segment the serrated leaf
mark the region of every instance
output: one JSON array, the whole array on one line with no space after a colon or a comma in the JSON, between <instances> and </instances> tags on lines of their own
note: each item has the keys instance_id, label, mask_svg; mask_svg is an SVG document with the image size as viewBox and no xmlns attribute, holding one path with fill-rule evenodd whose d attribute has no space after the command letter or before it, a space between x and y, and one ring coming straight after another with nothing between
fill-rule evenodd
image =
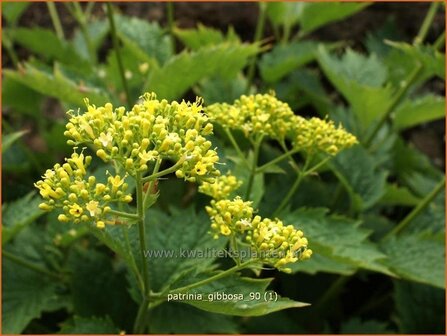
<instances>
[{"instance_id":1,"label":"serrated leaf","mask_svg":"<svg viewBox=\"0 0 447 336\"><path fill-rule=\"evenodd\" d=\"M39 55L47 60L52 61L56 60L68 64L72 64L80 68L84 68L86 70L91 70L89 65L85 60L81 58L77 51L71 44L66 41L60 40L52 30L37 27L31 28L25 28L21 27L19 28L11 29L6 32L13 41L34 53Z\"/></svg>"},{"instance_id":2,"label":"serrated leaf","mask_svg":"<svg viewBox=\"0 0 447 336\"><path fill-rule=\"evenodd\" d=\"M2 5L2 16L5 18L9 25L14 26L17 22L26 9L29 7L30 3L28 2L2 2L1 7Z\"/></svg>"},{"instance_id":3,"label":"serrated leaf","mask_svg":"<svg viewBox=\"0 0 447 336\"><path fill-rule=\"evenodd\" d=\"M371 4L367 3L353 3L331 2L307 2L303 4L303 9L301 14L300 23L301 29L303 33L308 33L332 22L339 21L360 11Z\"/></svg>"},{"instance_id":4,"label":"serrated leaf","mask_svg":"<svg viewBox=\"0 0 447 336\"><path fill-rule=\"evenodd\" d=\"M387 69L374 54L366 57L350 49L339 59L330 55L324 47L320 47L318 53L318 60L325 74L332 83L351 105L352 109L356 116L359 123L363 129L367 128L378 119L382 117L392 102L392 98L394 93L390 85L384 85L387 78Z\"/></svg>"},{"instance_id":5,"label":"serrated leaf","mask_svg":"<svg viewBox=\"0 0 447 336\"><path fill-rule=\"evenodd\" d=\"M147 231L152 233L147 238L148 253L146 257L151 278L151 284L154 291L171 286L173 282L191 273L197 272L201 270L209 269L217 256L209 253L209 251L218 251L222 250L226 243L226 239L221 239L215 240L210 233L210 221L208 216L203 213L196 214L193 208L179 210L172 207L170 216L155 209L150 209L147 214Z\"/></svg>"},{"instance_id":6,"label":"serrated leaf","mask_svg":"<svg viewBox=\"0 0 447 336\"><path fill-rule=\"evenodd\" d=\"M337 274L346 275L348 276L354 274L356 271L356 267L348 263L345 263L342 258L337 260L333 256L327 256L320 253L314 253L311 258L300 262L289 265L293 272L304 272L312 275L321 272ZM329 255L332 253L328 252Z\"/></svg>"},{"instance_id":7,"label":"serrated leaf","mask_svg":"<svg viewBox=\"0 0 447 336\"><path fill-rule=\"evenodd\" d=\"M399 332L407 334L445 334L445 291L430 286L404 281L394 281L394 298L397 314L397 323L399 327Z\"/></svg>"},{"instance_id":8,"label":"serrated leaf","mask_svg":"<svg viewBox=\"0 0 447 336\"><path fill-rule=\"evenodd\" d=\"M214 334L218 333L231 334L238 334L238 326L235 321L231 317L219 314L210 313L196 308L190 305L172 302L168 303L165 303L154 309L151 314L151 332L163 334L180 334L184 333L197 334ZM175 323L172 323L171 317L175 317Z\"/></svg>"},{"instance_id":9,"label":"serrated leaf","mask_svg":"<svg viewBox=\"0 0 447 336\"><path fill-rule=\"evenodd\" d=\"M30 270L3 257L2 266L2 291L3 295L2 300L2 334L20 334L33 319L40 317L43 312L53 310L58 299L56 295L57 285L49 278L33 270Z\"/></svg>"},{"instance_id":10,"label":"serrated leaf","mask_svg":"<svg viewBox=\"0 0 447 336\"><path fill-rule=\"evenodd\" d=\"M269 53L265 53L259 62L259 67L262 78L267 82L274 82L278 81L286 75L296 69L316 59L318 46L317 42L309 41L304 41L302 42L295 42L287 44L280 44L275 46Z\"/></svg>"},{"instance_id":11,"label":"serrated leaf","mask_svg":"<svg viewBox=\"0 0 447 336\"><path fill-rule=\"evenodd\" d=\"M121 15L115 15L115 19L117 31L120 38L139 58L144 58L148 61L155 58L159 64L164 64L172 55L172 49L170 37L165 32L156 22L150 22L134 17L129 17Z\"/></svg>"},{"instance_id":12,"label":"serrated leaf","mask_svg":"<svg viewBox=\"0 0 447 336\"><path fill-rule=\"evenodd\" d=\"M347 190L350 196L352 205L354 209L361 210L367 209L372 207L381 199L385 192L385 186L387 173L381 169L378 162L361 146L357 145L340 153L328 164L333 170L336 175Z\"/></svg>"},{"instance_id":13,"label":"serrated leaf","mask_svg":"<svg viewBox=\"0 0 447 336\"><path fill-rule=\"evenodd\" d=\"M169 59L162 67L153 69L150 73L148 80L148 86L144 89L147 91L154 91L161 97L169 100L179 98L192 86L205 77L220 76L228 79L232 78L246 65L248 58L256 54L259 50L258 46L254 44L226 44L215 45L217 46L206 47L194 52L183 52Z\"/></svg>"},{"instance_id":14,"label":"serrated leaf","mask_svg":"<svg viewBox=\"0 0 447 336\"><path fill-rule=\"evenodd\" d=\"M273 24L277 26L282 25L290 27L297 23L300 19L302 15L303 8L305 4L301 2L267 2L265 10L268 17Z\"/></svg>"},{"instance_id":15,"label":"serrated leaf","mask_svg":"<svg viewBox=\"0 0 447 336\"><path fill-rule=\"evenodd\" d=\"M246 316L259 316L271 313L277 311L290 308L302 308L310 304L294 301L287 298L276 297L276 293L272 293L272 299L270 300L270 294L266 290L272 279L258 279L246 278L233 275L197 288L193 291L202 295L202 300L183 300L182 302L190 304L203 310L227 315ZM218 297L219 293L222 294L231 295L231 298ZM253 295L259 294L259 297Z\"/></svg>"},{"instance_id":16,"label":"serrated leaf","mask_svg":"<svg viewBox=\"0 0 447 336\"><path fill-rule=\"evenodd\" d=\"M119 334L120 330L114 325L112 320L108 317L103 318L95 317L85 317L75 316L71 323L64 323L59 333L60 334L79 334Z\"/></svg>"},{"instance_id":17,"label":"serrated leaf","mask_svg":"<svg viewBox=\"0 0 447 336\"><path fill-rule=\"evenodd\" d=\"M433 76L437 76L445 80L445 55L437 50L432 45L413 45L403 42L386 41L387 45L389 45L400 51L389 55L387 62L389 62L390 68L394 65L396 69L390 69L393 73L397 73L397 71L406 72L411 72L408 68L413 67L418 63L423 66L423 72L421 77L425 80ZM400 55L400 64L396 61ZM401 78L402 81L405 78Z\"/></svg>"},{"instance_id":18,"label":"serrated leaf","mask_svg":"<svg viewBox=\"0 0 447 336\"><path fill-rule=\"evenodd\" d=\"M137 312L137 306L125 289L127 284L124 265L113 265L110 257L102 252L96 250L81 248L71 250L68 263L72 275L70 281L73 306L75 314L85 317L109 315L116 325L125 330L131 330L133 319ZM125 311L121 307L126 307Z\"/></svg>"},{"instance_id":19,"label":"serrated leaf","mask_svg":"<svg viewBox=\"0 0 447 336\"><path fill-rule=\"evenodd\" d=\"M292 224L298 229L302 230L309 241L309 246L314 252L314 254L320 254L337 264L341 262L342 266L335 266L330 269L340 269L347 274L351 270L345 265L350 265L356 268L362 268L384 273L389 275L393 274L379 262L387 257L368 239L370 231L359 227L360 222L345 217L333 216L328 216L325 209L318 208L316 209L301 209L285 215L281 217L286 224ZM323 264L321 271L325 271L328 267ZM305 262L302 262L302 268L306 267ZM295 269L300 270L299 262ZM317 272L315 265L312 271Z\"/></svg>"},{"instance_id":20,"label":"serrated leaf","mask_svg":"<svg viewBox=\"0 0 447 336\"><path fill-rule=\"evenodd\" d=\"M428 234L404 234L388 239L381 244L382 249L389 258L381 262L391 269L396 274L404 279L430 285L441 288L445 288L445 247L443 234L436 236Z\"/></svg>"},{"instance_id":21,"label":"serrated leaf","mask_svg":"<svg viewBox=\"0 0 447 336\"><path fill-rule=\"evenodd\" d=\"M445 116L445 98L440 96L436 96L431 94L412 100L405 100L396 110L394 114L393 123L396 128L400 130L416 126L420 124L444 118Z\"/></svg>"},{"instance_id":22,"label":"serrated leaf","mask_svg":"<svg viewBox=\"0 0 447 336\"><path fill-rule=\"evenodd\" d=\"M2 153L3 153L9 149L13 143L17 141L19 139L25 134L28 132L26 131L19 131L8 134L2 135L2 143L1 145L2 149Z\"/></svg>"},{"instance_id":23,"label":"serrated leaf","mask_svg":"<svg viewBox=\"0 0 447 336\"><path fill-rule=\"evenodd\" d=\"M5 70L4 75L25 85L36 91L48 96L54 97L64 102L78 106L82 106L84 103L84 98L88 98L91 104L102 105L110 101L108 94L101 89L96 87L90 87L80 82L77 83L63 73L56 63L52 73L45 71L27 63L22 70L17 71L11 70Z\"/></svg>"},{"instance_id":24,"label":"serrated leaf","mask_svg":"<svg viewBox=\"0 0 447 336\"><path fill-rule=\"evenodd\" d=\"M24 228L45 213L37 207L43 200L34 192L30 192L25 196L11 203L2 204L2 218L3 222L2 233L2 243L4 244L10 240Z\"/></svg>"},{"instance_id":25,"label":"serrated leaf","mask_svg":"<svg viewBox=\"0 0 447 336\"><path fill-rule=\"evenodd\" d=\"M175 27L173 32L176 37L188 48L192 50L197 50L203 47L215 45L226 42L240 42L239 38L231 27L229 28L226 36L219 30L214 29L210 27L207 27L199 23L196 29L182 29Z\"/></svg>"},{"instance_id":26,"label":"serrated leaf","mask_svg":"<svg viewBox=\"0 0 447 336\"><path fill-rule=\"evenodd\" d=\"M194 89L195 92L204 99L207 106L214 103L231 103L245 93L247 86L247 80L242 74L238 74L237 77L230 79L225 79L221 77L212 77L203 79L199 83Z\"/></svg>"}]
</instances>

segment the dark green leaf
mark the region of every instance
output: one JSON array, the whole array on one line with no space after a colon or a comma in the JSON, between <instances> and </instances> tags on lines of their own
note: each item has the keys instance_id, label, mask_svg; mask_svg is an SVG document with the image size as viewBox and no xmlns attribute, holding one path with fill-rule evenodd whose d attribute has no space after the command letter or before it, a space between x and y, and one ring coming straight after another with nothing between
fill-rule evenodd
<instances>
[{"instance_id":1,"label":"dark green leaf","mask_svg":"<svg viewBox=\"0 0 447 336\"><path fill-rule=\"evenodd\" d=\"M194 300L183 300L182 302L190 304L196 307L207 311L229 315L246 316L258 316L289 308L298 308L308 306L308 304L291 300L287 298L276 297L275 293L266 292L267 287L272 279L260 279L244 278L234 275L215 281L203 286L197 288L193 291L202 295L202 299ZM273 299L268 299L271 298L270 294L272 294ZM226 299L223 295L227 295Z\"/></svg>"},{"instance_id":2,"label":"dark green leaf","mask_svg":"<svg viewBox=\"0 0 447 336\"><path fill-rule=\"evenodd\" d=\"M403 234L397 237L393 237L385 241L382 245L382 249L387 255L389 259L384 260L383 264L390 268L396 274L404 279L434 286L441 288L445 288L445 254L444 235L442 234L435 236L427 234Z\"/></svg>"},{"instance_id":3,"label":"dark green leaf","mask_svg":"<svg viewBox=\"0 0 447 336\"><path fill-rule=\"evenodd\" d=\"M375 205L381 199L385 192L385 185L387 173L380 169L379 164L363 147L357 145L338 154L329 164L338 178L347 190L351 198L351 204L353 208L358 210L367 209Z\"/></svg>"},{"instance_id":4,"label":"dark green leaf","mask_svg":"<svg viewBox=\"0 0 447 336\"><path fill-rule=\"evenodd\" d=\"M413 206L417 205L422 199L413 194L410 190L405 187L401 187L394 184L387 184L385 193L379 202L388 205L394 205Z\"/></svg>"},{"instance_id":5,"label":"dark green leaf","mask_svg":"<svg viewBox=\"0 0 447 336\"><path fill-rule=\"evenodd\" d=\"M240 44L224 44L202 48L195 52L183 52L173 57L166 62L163 67L152 69L149 76L148 85L145 89L156 92L161 97L169 100L179 98L192 86L205 77L218 76L229 79L234 77L246 64L249 57L255 55L259 50L258 45Z\"/></svg>"},{"instance_id":6,"label":"dark green leaf","mask_svg":"<svg viewBox=\"0 0 447 336\"><path fill-rule=\"evenodd\" d=\"M51 279L41 274L17 264L3 257L2 266L2 290L3 294L2 301L2 334L20 334L30 322L32 320L40 317L43 312L53 310L58 299L56 294L57 286Z\"/></svg>"},{"instance_id":7,"label":"dark green leaf","mask_svg":"<svg viewBox=\"0 0 447 336\"><path fill-rule=\"evenodd\" d=\"M90 20L86 28L89 39L94 52L96 53L101 46L109 30L109 24L107 20ZM76 49L79 55L85 59L91 62L90 57L90 53L88 48L88 44L85 39L84 35L82 33L79 29L75 31L73 39L73 45Z\"/></svg>"},{"instance_id":8,"label":"dark green leaf","mask_svg":"<svg viewBox=\"0 0 447 336\"><path fill-rule=\"evenodd\" d=\"M398 315L397 322L401 333L410 334L445 334L445 291L430 286L404 281L394 281L394 298Z\"/></svg>"},{"instance_id":9,"label":"dark green leaf","mask_svg":"<svg viewBox=\"0 0 447 336\"><path fill-rule=\"evenodd\" d=\"M170 302L155 308L151 315L152 320L151 327L151 332L163 334L181 334L185 333L198 334L213 334L217 333L232 334L238 334L238 327L235 321L231 317L219 314L210 313L185 304ZM173 318L175 319L175 323L173 323Z\"/></svg>"},{"instance_id":10,"label":"dark green leaf","mask_svg":"<svg viewBox=\"0 0 447 336\"><path fill-rule=\"evenodd\" d=\"M335 216L328 216L326 210L322 209L300 209L292 213L281 216L285 224L292 224L298 229L302 230L309 241L309 246L315 253L323 256L325 260L321 262L310 264L309 273L314 273L318 271L326 271L349 274L352 268L363 268L387 274L393 274L379 262L387 257L379 251L375 244L371 243L368 239L370 231L364 229L359 227L360 222L343 217ZM306 262L298 262L294 267L295 270L306 270ZM328 259L337 265L332 266L328 265L329 261Z\"/></svg>"},{"instance_id":11,"label":"dark green leaf","mask_svg":"<svg viewBox=\"0 0 447 336\"><path fill-rule=\"evenodd\" d=\"M3 226L2 231L2 243L4 244L10 240L24 228L45 213L37 207L43 200L34 192L30 192L25 196L9 204L2 204L2 211Z\"/></svg>"},{"instance_id":12,"label":"dark green leaf","mask_svg":"<svg viewBox=\"0 0 447 336\"><path fill-rule=\"evenodd\" d=\"M4 77L2 84L2 102L4 106L12 109L17 112L25 113L31 117L36 118L36 111L41 108L42 99L42 95L35 91L29 88L29 87L14 80L9 77Z\"/></svg>"},{"instance_id":13,"label":"dark green leaf","mask_svg":"<svg viewBox=\"0 0 447 336\"><path fill-rule=\"evenodd\" d=\"M60 334L118 334L120 331L113 323L109 317L102 318L94 317L89 317L85 318L83 317L75 316L73 321L70 323L65 323L62 327Z\"/></svg>"},{"instance_id":14,"label":"dark green leaf","mask_svg":"<svg viewBox=\"0 0 447 336\"><path fill-rule=\"evenodd\" d=\"M351 319L343 323L341 327L340 334L391 334L394 332L389 329L388 323L382 321L372 320L362 320L359 318L351 318Z\"/></svg>"}]
</instances>

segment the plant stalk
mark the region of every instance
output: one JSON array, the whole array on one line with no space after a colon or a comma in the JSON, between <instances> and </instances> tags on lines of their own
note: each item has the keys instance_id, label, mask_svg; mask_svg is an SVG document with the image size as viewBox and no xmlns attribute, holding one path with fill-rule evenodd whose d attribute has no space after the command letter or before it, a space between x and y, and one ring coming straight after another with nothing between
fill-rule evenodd
<instances>
[{"instance_id":1,"label":"plant stalk","mask_svg":"<svg viewBox=\"0 0 447 336\"><path fill-rule=\"evenodd\" d=\"M440 2L432 2L429 8L422 24L418 33L413 42L413 44L417 45L422 44L426 37L428 33L428 31L433 21L437 11L440 4Z\"/></svg>"},{"instance_id":2,"label":"plant stalk","mask_svg":"<svg viewBox=\"0 0 447 336\"><path fill-rule=\"evenodd\" d=\"M125 77L125 73L123 64L119 47L119 43L117 35L117 32L113 15L113 8L111 4L107 1L107 10L108 18L110 25L111 32L113 44L115 51L118 66L123 87L125 92L128 110L131 108L131 102L130 93L127 81Z\"/></svg>"},{"instance_id":3,"label":"plant stalk","mask_svg":"<svg viewBox=\"0 0 447 336\"><path fill-rule=\"evenodd\" d=\"M255 176L257 173L257 164L259 156L260 149L263 137L262 134L257 140L255 144L253 160L251 167L251 169L249 178L246 192L245 197L246 200L249 200Z\"/></svg>"},{"instance_id":4,"label":"plant stalk","mask_svg":"<svg viewBox=\"0 0 447 336\"><path fill-rule=\"evenodd\" d=\"M255 44L259 43L262 37L266 20L266 13L265 4L261 3L259 3L259 13L255 32L254 41ZM257 57L253 56L250 61L250 63L247 74L247 82L246 93L249 93L254 77Z\"/></svg>"},{"instance_id":5,"label":"plant stalk","mask_svg":"<svg viewBox=\"0 0 447 336\"><path fill-rule=\"evenodd\" d=\"M134 214L120 211L111 209L108 213L112 215L114 215L120 217L131 219L139 219L139 215L138 214Z\"/></svg>"},{"instance_id":6,"label":"plant stalk","mask_svg":"<svg viewBox=\"0 0 447 336\"><path fill-rule=\"evenodd\" d=\"M239 156L247 166L248 167L250 168L251 167L245 156L240 148L233 135L231 132L231 130L225 127L224 130L230 141L232 145L236 151Z\"/></svg>"},{"instance_id":7,"label":"plant stalk","mask_svg":"<svg viewBox=\"0 0 447 336\"><path fill-rule=\"evenodd\" d=\"M65 38L63 30L59 16L55 5L54 2L48 2L46 3L48 8L52 23L55 30L56 34L59 39L59 40L63 41Z\"/></svg>"},{"instance_id":8,"label":"plant stalk","mask_svg":"<svg viewBox=\"0 0 447 336\"><path fill-rule=\"evenodd\" d=\"M446 180L445 182L445 176L426 197L420 201L420 202L403 220L383 237L384 240L389 238L392 236L399 234L402 230L406 228L408 224L424 210L443 189L444 191Z\"/></svg>"}]
</instances>

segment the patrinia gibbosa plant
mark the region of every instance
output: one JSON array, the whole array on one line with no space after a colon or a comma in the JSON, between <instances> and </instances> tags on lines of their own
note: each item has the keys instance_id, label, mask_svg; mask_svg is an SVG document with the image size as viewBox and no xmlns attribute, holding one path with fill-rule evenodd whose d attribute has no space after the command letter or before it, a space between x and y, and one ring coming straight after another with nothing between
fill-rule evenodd
<instances>
[{"instance_id":1,"label":"patrinia gibbosa plant","mask_svg":"<svg viewBox=\"0 0 447 336\"><path fill-rule=\"evenodd\" d=\"M312 257L311 244L293 223L284 223L276 216L285 208L304 177L316 172L340 151L358 143L355 137L330 121L317 118L308 119L295 115L288 105L278 100L272 93L242 96L231 104L214 104L204 108L200 97L194 103L159 100L154 93L146 93L129 112L123 107L114 108L110 103L97 107L86 101L87 109L85 113L69 111L65 134L74 151L71 157L47 170L40 181L35 184L44 200L39 207L46 211L57 211L60 223L71 222L87 226L96 233L107 230L109 226L137 227L141 262L129 265L138 282L142 301L135 323L135 331L143 332L147 329L150 310L167 299L168 295L183 293L231 275L246 268L256 271L264 267L272 267L284 272L290 272L288 265ZM151 220L149 208L158 200L158 181L171 173L187 182L198 183L198 191L212 198L206 209L209 219L209 234L216 239L227 239L232 251L249 250L248 259L234 253L234 266L179 288L168 284L163 292L152 292L148 271L146 237L145 221ZM263 172L285 159L291 160L297 179L274 213L274 218L263 218L259 216L251 199L256 174ZM217 147L210 139L214 125L219 125L233 145L239 161L246 166L249 176L243 196L238 191L243 182L228 172L223 173L218 169L223 166ZM106 172L106 183L99 182L87 169L93 158L87 154L90 150L116 170ZM259 166L259 152L263 141L275 141L284 153ZM238 132L247 138L252 147L252 156L246 157L234 137L233 132ZM292 160L292 155L300 152L303 163Z\"/></svg>"}]
</instances>

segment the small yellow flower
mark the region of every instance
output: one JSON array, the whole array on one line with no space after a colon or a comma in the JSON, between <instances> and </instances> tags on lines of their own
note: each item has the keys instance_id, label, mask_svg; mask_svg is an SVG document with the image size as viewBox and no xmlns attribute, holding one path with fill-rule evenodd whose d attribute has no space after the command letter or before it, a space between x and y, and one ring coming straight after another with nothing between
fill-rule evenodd
<instances>
[{"instance_id":1,"label":"small yellow flower","mask_svg":"<svg viewBox=\"0 0 447 336\"><path fill-rule=\"evenodd\" d=\"M82 206L81 208L78 204L74 204L70 206L70 208L69 212L72 216L76 217L80 217L82 215L83 211Z\"/></svg>"},{"instance_id":2,"label":"small yellow flower","mask_svg":"<svg viewBox=\"0 0 447 336\"><path fill-rule=\"evenodd\" d=\"M101 211L99 207L98 209L99 202L97 201L91 200L91 201L87 203L86 208L89 211L90 215L90 216L94 217L99 214L100 214Z\"/></svg>"},{"instance_id":3,"label":"small yellow flower","mask_svg":"<svg viewBox=\"0 0 447 336\"><path fill-rule=\"evenodd\" d=\"M113 138L110 132L104 133L103 131L98 138L101 143L103 147L108 147L112 145L113 139Z\"/></svg>"},{"instance_id":4,"label":"small yellow flower","mask_svg":"<svg viewBox=\"0 0 447 336\"><path fill-rule=\"evenodd\" d=\"M199 162L195 165L194 169L195 173L200 176L205 175L207 172L207 166L201 162Z\"/></svg>"}]
</instances>

